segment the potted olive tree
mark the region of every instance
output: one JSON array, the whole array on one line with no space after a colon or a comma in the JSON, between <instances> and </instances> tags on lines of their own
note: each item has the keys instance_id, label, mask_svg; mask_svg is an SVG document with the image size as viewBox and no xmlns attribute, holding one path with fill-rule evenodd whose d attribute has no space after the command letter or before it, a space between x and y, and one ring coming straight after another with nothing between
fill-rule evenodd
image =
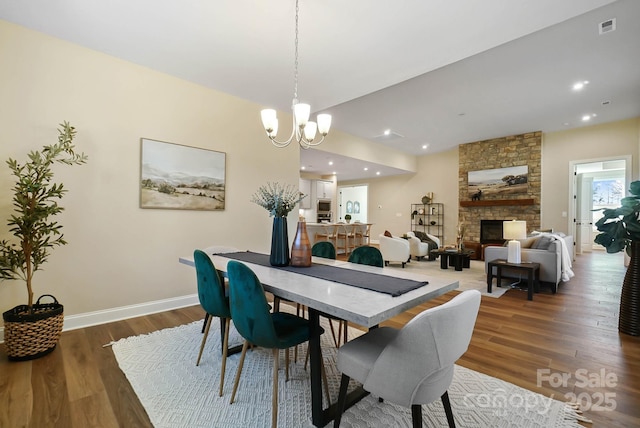
<instances>
[{"instance_id":1,"label":"potted olive tree","mask_svg":"<svg viewBox=\"0 0 640 428\"><path fill-rule=\"evenodd\" d=\"M619 331L636 336L640 335L640 181L635 181L630 184L631 196L623 198L621 202L622 206L614 209L602 209L604 216L595 223L597 228L600 233L595 238L595 242L605 247L608 253L616 253L624 249L631 258L622 286L619 320Z\"/></svg>"},{"instance_id":2,"label":"potted olive tree","mask_svg":"<svg viewBox=\"0 0 640 428\"><path fill-rule=\"evenodd\" d=\"M42 268L47 259L52 248L67 244L61 231L62 226L51 218L65 209L57 203L67 191L62 184L53 183L53 163L61 163L66 165L83 164L88 160L84 153L75 154L73 140L76 134L75 128L65 121L60 126L57 144L44 146L41 151L32 151L28 153L28 161L22 165L10 157L6 162L14 177L13 198L14 213L8 218L9 231L15 239L0 241L0 280L23 280L27 290L27 304L17 306L3 313L5 344L10 360L26 360L40 357L52 351L55 347L62 331L63 317L63 308L52 295L43 295L34 304L34 293L32 283L34 273ZM40 303L40 299L46 296L53 299L53 303Z\"/></svg>"}]
</instances>

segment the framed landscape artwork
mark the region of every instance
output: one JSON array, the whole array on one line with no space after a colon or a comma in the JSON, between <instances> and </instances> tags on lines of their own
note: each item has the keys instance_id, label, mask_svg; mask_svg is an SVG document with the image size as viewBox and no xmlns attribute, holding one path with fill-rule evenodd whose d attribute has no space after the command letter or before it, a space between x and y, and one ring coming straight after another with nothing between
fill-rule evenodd
<instances>
[{"instance_id":1,"label":"framed landscape artwork","mask_svg":"<svg viewBox=\"0 0 640 428\"><path fill-rule=\"evenodd\" d=\"M519 166L495 169L491 169L476 171L468 171L468 190L470 196L477 197L493 194L505 194L526 193L528 190L528 166Z\"/></svg>"},{"instance_id":2,"label":"framed landscape artwork","mask_svg":"<svg viewBox=\"0 0 640 428\"><path fill-rule=\"evenodd\" d=\"M197 210L225 210L225 181L226 153L215 151L141 138L141 167L140 190L140 208Z\"/></svg>"}]
</instances>

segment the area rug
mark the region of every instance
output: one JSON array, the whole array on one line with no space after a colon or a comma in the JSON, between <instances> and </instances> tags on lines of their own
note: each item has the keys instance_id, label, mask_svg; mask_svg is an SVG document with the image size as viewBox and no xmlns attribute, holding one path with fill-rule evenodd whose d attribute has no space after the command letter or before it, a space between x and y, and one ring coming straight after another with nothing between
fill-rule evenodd
<instances>
[{"instance_id":1,"label":"area rug","mask_svg":"<svg viewBox=\"0 0 640 428\"><path fill-rule=\"evenodd\" d=\"M270 427L271 410L272 370L271 351L258 348L248 351L235 403L230 406L229 401L240 354L228 357L223 398L218 396L218 390L221 358L219 329L214 320L200 366L196 367L195 363L202 336L202 321L119 340L114 343L112 349L119 364L156 428L199 427ZM579 427L575 413L568 405L460 366L456 366L453 383L448 389L457 427L515 427L522 428ZM301 346L297 363L291 362L289 382L285 381L284 372L280 371L278 426L290 428L311 427L311 415L309 373L304 368L305 347ZM411 410L387 402L379 403L376 397L368 396L344 414L341 427L411 427ZM337 399L340 375L335 366L336 349L332 345L330 334L325 333L322 338L323 355L332 401ZM425 427L447 427L446 417L440 401L422 407ZM230 345L243 342L233 327L230 333ZM353 337L362 333L351 327L348 334Z\"/></svg>"},{"instance_id":2,"label":"area rug","mask_svg":"<svg viewBox=\"0 0 640 428\"><path fill-rule=\"evenodd\" d=\"M391 264L384 268L397 269L403 269L425 275L427 281L429 277L441 278L459 282L459 291L463 291L473 289L480 291L482 295L495 298L499 298L512 288L505 283L503 287L497 287L494 279L494 285L492 288L492 293L487 293L487 280L484 261L470 260L470 268L465 268L461 271L456 271L451 267L447 269L440 269L440 260L430 261L425 259L421 260L412 259L410 263L405 264L404 268L399 264Z\"/></svg>"}]
</instances>

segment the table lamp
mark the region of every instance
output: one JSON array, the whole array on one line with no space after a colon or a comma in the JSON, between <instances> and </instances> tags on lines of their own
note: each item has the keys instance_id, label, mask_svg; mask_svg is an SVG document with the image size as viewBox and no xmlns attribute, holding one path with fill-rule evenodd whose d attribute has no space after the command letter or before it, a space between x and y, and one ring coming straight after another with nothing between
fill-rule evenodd
<instances>
[{"instance_id":1,"label":"table lamp","mask_svg":"<svg viewBox=\"0 0 640 428\"><path fill-rule=\"evenodd\" d=\"M526 238L526 221L520 221L515 220L511 221L503 221L503 238L509 240L508 245L508 253L507 262L517 264L521 263L521 249L520 242L516 240Z\"/></svg>"}]
</instances>

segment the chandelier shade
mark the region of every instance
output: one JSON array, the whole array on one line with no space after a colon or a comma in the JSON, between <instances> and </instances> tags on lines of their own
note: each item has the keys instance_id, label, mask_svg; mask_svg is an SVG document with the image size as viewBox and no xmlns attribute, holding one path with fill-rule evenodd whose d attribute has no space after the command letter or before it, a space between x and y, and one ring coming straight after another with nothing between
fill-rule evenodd
<instances>
[{"instance_id":1,"label":"chandelier shade","mask_svg":"<svg viewBox=\"0 0 640 428\"><path fill-rule=\"evenodd\" d=\"M265 109L261 111L262 124L267 136L276 147L286 147L294 140L304 149L321 144L326 136L329 132L331 124L331 115L327 114L321 114L317 115L317 122L309 121L311 109L310 104L299 103L297 95L298 77L298 30L299 2L300 1L296 0L295 17L295 51L294 74L294 91L292 105L292 130L289 138L283 141L279 141L276 139L278 131L278 123L277 114L274 109ZM318 132L321 136L320 140L316 142L316 135Z\"/></svg>"}]
</instances>

